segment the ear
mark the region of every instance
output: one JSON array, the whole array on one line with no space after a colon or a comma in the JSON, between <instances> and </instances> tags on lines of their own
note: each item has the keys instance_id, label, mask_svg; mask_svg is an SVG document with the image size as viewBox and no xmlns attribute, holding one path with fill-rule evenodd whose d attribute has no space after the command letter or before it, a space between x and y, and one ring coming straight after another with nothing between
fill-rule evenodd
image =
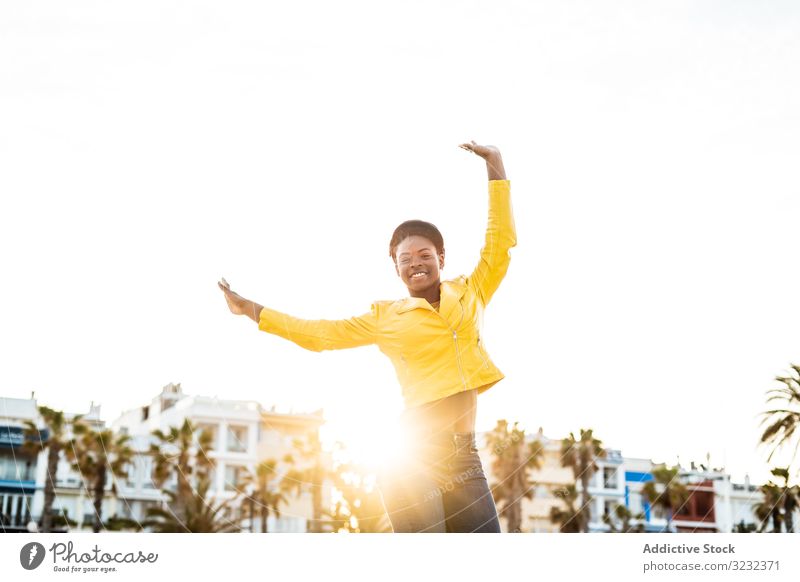
<instances>
[{"instance_id":1,"label":"ear","mask_svg":"<svg viewBox=\"0 0 800 582\"><path fill-rule=\"evenodd\" d=\"M400 277L401 276L399 270L399 268L396 262L394 262L395 271L396 271L398 277Z\"/></svg>"},{"instance_id":2,"label":"ear","mask_svg":"<svg viewBox=\"0 0 800 582\"><path fill-rule=\"evenodd\" d=\"M445 256L444 249L439 255L439 268L441 271L444 267L445 261Z\"/></svg>"}]
</instances>

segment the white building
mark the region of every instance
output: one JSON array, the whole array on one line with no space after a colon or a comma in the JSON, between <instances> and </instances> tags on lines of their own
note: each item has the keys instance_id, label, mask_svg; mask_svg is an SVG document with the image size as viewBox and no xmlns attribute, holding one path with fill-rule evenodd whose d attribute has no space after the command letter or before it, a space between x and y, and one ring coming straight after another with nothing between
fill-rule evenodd
<instances>
[{"instance_id":1,"label":"white building","mask_svg":"<svg viewBox=\"0 0 800 582\"><path fill-rule=\"evenodd\" d=\"M171 427L181 427L185 418L213 435L212 450L207 453L214 462L209 499L212 503L236 497L245 471L254 471L259 462L269 459L281 460L287 454L293 454L295 467L302 468L304 462L293 449L293 440L315 434L324 422L322 411L306 414L266 410L257 402L190 396L183 393L179 384L169 384L146 405L123 413L111 425L114 433L130 435L129 446L137 453L125 479L117 479L117 496L112 495L112 479L110 475L102 505L102 518L105 523L111 517L120 517L142 522L148 508L163 505L168 499L152 480L152 457L148 453L151 443L158 443L151 431L159 429L167 433ZM47 449L33 459L22 451L24 424L30 419L47 438L48 432L32 393L31 399L0 398L0 531L26 531L29 521L41 522L47 469ZM91 530L94 520L94 508L91 496L82 480L62 453L56 473L53 514L65 514L78 525L70 530ZM303 532L308 530L313 513L311 492L305 490L296 496L287 496L287 503L281 506L281 518L270 515L268 525L269 532ZM251 526L249 518L251 505L242 506L239 497L226 516L247 531ZM106 428L99 416L101 406L92 404L89 413L81 417L95 429ZM330 505L330 484L320 490L321 505L324 509ZM257 513L253 531L261 531L261 524ZM322 464L331 465L328 455L323 453ZM65 413L68 427L75 414ZM175 485L175 478L163 485L168 488ZM53 531L65 530L55 526Z\"/></svg>"},{"instance_id":2,"label":"white building","mask_svg":"<svg viewBox=\"0 0 800 582\"><path fill-rule=\"evenodd\" d=\"M39 413L37 401L32 394L30 399L0 398L0 525L11 531L27 531L27 522L40 520L44 505L44 488L46 480L48 449L44 450L34 459L22 451L23 437L26 421L31 421L41 432L44 439L48 438L49 430ZM62 455L59 461L55 483L56 496L52 510L53 514L65 514L71 519L80 523L85 520L91 523L93 516L93 506L87 500L79 477L72 469L66 458ZM89 411L81 419L95 428L102 428L103 424L99 417L101 406L92 404ZM66 438L71 438L70 422L77 414L64 412L67 430Z\"/></svg>"},{"instance_id":3,"label":"white building","mask_svg":"<svg viewBox=\"0 0 800 582\"><path fill-rule=\"evenodd\" d=\"M672 517L672 531L685 532L732 532L738 523L753 524L758 522L752 507L764 498L756 485L731 483L730 476L719 469L696 468L693 463L690 469L680 469L679 476L690 492L687 502ZM598 469L588 483L591 496L589 532L606 532L610 529L603 519L604 514L614 515L614 507L620 503L633 515L644 514L644 532L663 532L667 526L667 516L662 508L651 506L641 492L645 483L653 479L653 471L656 465L651 459L624 457L618 449L607 449L607 457L597 461ZM538 433L525 435L527 443L537 439L544 445L544 456L541 468L529 474L533 485L533 499L522 499L522 532L558 532L558 526L550 521L551 507L566 508L555 491L576 482L572 469L561 466L561 439L548 439L540 429ZM479 436L480 455L490 486L496 481L491 471L492 453L485 445L485 432ZM578 496L575 505L579 508L581 501L581 485L579 481L576 485ZM796 528L800 525L800 508L793 522ZM506 524L501 511L501 526L505 532ZM638 520L632 519L630 524L638 524Z\"/></svg>"},{"instance_id":4,"label":"white building","mask_svg":"<svg viewBox=\"0 0 800 582\"><path fill-rule=\"evenodd\" d=\"M37 421L38 415L34 399L0 398L0 531L27 531L26 526L33 514L32 508L36 487L36 459L22 453L24 422L28 420Z\"/></svg>"},{"instance_id":5,"label":"white building","mask_svg":"<svg viewBox=\"0 0 800 582\"><path fill-rule=\"evenodd\" d=\"M113 429L132 438L131 447L139 452L124 483L119 484L119 504L116 509L119 516L140 521L144 519L147 508L166 501L152 479L153 459L147 453L151 443L159 444L152 432L157 429L167 433L171 427L179 428L187 418L201 430L207 430L212 436L212 447L207 456L214 461L208 498L214 502L235 498L235 505L225 516L250 530L249 507L240 505L244 494L242 480L245 472L253 473L259 463L268 459L279 461L288 453L293 453L292 440L316 433L323 422L321 411L313 414L280 413L265 409L256 401L227 400L183 394L180 384L168 384L149 404L125 412L111 424ZM312 515L310 492L303 492L296 498L288 498L289 503L281 508L281 518L270 515L268 525L269 532L306 532ZM254 531L260 531L260 523L258 519L252 524ZM174 487L177 480L173 477L166 487ZM323 495L324 504L330 495Z\"/></svg>"}]
</instances>

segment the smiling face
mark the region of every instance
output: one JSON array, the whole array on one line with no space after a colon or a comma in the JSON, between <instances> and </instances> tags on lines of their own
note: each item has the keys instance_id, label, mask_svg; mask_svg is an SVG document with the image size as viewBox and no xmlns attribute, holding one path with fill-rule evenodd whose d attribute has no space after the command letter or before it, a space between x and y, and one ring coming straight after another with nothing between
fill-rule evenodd
<instances>
[{"instance_id":1,"label":"smiling face","mask_svg":"<svg viewBox=\"0 0 800 582\"><path fill-rule=\"evenodd\" d=\"M444 252L438 255L434 243L425 237L418 235L410 235L398 244L396 248L396 260L395 265L397 273L407 287L412 297L426 297L437 291L440 284L440 271L444 266Z\"/></svg>"}]
</instances>

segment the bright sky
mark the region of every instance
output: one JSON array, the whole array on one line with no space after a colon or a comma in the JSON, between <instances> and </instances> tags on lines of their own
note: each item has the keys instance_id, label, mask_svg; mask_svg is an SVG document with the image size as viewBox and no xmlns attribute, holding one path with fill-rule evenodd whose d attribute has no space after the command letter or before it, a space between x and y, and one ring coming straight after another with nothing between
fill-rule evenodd
<instances>
[{"instance_id":1,"label":"bright sky","mask_svg":"<svg viewBox=\"0 0 800 582\"><path fill-rule=\"evenodd\" d=\"M223 275L242 296L303 318L341 318L365 312L371 301L408 295L387 255L393 227L410 217L433 221L445 235L447 279L471 271L483 240L487 206L485 165L456 145L470 139L500 147L511 184L518 239L508 274L486 313L484 335L488 351L507 378L479 398L479 431L506 417L558 439L585 426L622 454L669 462L693 460L726 466L735 478L767 479L766 455L756 449L766 392L800 355L797 158L800 154L800 7L794 2L497 1L493 2L207 2L159 0L4 3L0 9L0 246L2 254L0 395L25 398L35 389L38 403L84 413L93 399L109 423L120 411L145 404L168 382L180 382L187 393L257 401L302 411L325 407L331 433L350 439L384 429L401 409L400 389L390 363L375 346L316 354L258 330L252 320L230 314L216 282Z\"/></svg>"}]
</instances>

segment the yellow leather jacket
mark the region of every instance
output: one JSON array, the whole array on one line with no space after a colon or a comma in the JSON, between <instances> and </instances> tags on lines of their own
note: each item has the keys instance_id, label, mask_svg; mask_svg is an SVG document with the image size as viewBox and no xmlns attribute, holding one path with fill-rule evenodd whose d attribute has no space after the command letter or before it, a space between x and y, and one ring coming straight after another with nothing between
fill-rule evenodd
<instances>
[{"instance_id":1,"label":"yellow leather jacket","mask_svg":"<svg viewBox=\"0 0 800 582\"><path fill-rule=\"evenodd\" d=\"M300 319L266 307L260 312L259 329L283 337L309 350L318 351L376 344L390 359L395 368L401 386L406 407L413 407L463 391L477 388L479 394L503 379L504 375L491 361L480 337L483 311L506 274L510 260L509 248L516 246L516 233L510 196L510 181L493 179L489 184L489 214L485 241L478 264L469 276L462 276L440 282L440 305L438 313L424 298L408 297L393 301L374 301L366 314L342 320L314 320Z\"/></svg>"}]
</instances>

